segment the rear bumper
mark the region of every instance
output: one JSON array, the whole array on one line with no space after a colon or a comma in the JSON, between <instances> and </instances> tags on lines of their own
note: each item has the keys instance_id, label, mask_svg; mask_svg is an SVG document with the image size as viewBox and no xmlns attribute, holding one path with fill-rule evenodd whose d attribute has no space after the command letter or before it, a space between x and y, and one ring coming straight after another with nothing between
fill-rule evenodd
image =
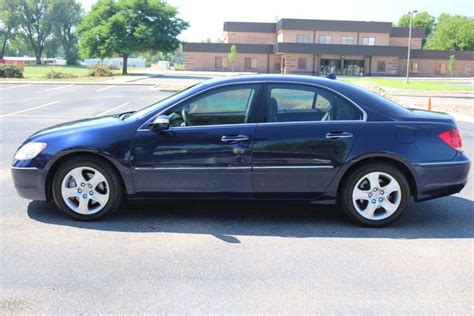
<instances>
[{"instance_id":1,"label":"rear bumper","mask_svg":"<svg viewBox=\"0 0 474 316\"><path fill-rule=\"evenodd\" d=\"M22 197L27 199L44 201L47 200L46 193L45 177L43 175L44 169L15 167L12 167L11 169L13 181L18 194Z\"/></svg>"},{"instance_id":2,"label":"rear bumper","mask_svg":"<svg viewBox=\"0 0 474 316\"><path fill-rule=\"evenodd\" d=\"M468 157L463 154L458 154L454 160L450 161L417 163L413 165L413 169L417 185L417 193L415 197L415 201L422 201L444 196L451 195L460 192L465 186L467 182L471 163Z\"/></svg>"}]
</instances>

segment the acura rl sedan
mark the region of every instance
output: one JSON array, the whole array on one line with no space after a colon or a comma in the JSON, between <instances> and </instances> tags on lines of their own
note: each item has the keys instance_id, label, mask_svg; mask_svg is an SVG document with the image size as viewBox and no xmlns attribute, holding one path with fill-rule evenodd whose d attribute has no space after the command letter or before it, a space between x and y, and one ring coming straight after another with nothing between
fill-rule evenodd
<instances>
[{"instance_id":1,"label":"acura rl sedan","mask_svg":"<svg viewBox=\"0 0 474 316\"><path fill-rule=\"evenodd\" d=\"M235 199L308 201L317 204L336 204L355 222L368 226L380 226L393 222L404 212L410 200L421 201L449 195L460 192L466 184L470 165L469 159L462 151L462 140L453 118L446 114L407 109L364 89L335 80L305 76L272 75L236 76L202 82L139 111L72 122L45 129L30 136L16 152L12 165L13 181L20 196L33 200L53 200L61 211L79 220L94 220L112 214L124 199Z\"/></svg>"}]
</instances>

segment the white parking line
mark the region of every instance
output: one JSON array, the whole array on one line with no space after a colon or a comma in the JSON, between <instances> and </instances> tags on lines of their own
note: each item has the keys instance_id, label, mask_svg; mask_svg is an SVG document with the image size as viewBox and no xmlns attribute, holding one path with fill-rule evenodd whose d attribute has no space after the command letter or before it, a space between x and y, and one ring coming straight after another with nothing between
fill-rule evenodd
<instances>
[{"instance_id":1,"label":"white parking line","mask_svg":"<svg viewBox=\"0 0 474 316\"><path fill-rule=\"evenodd\" d=\"M59 100L51 102L42 105L33 107L26 109L14 112L8 114L0 115L0 119L2 117L6 117L15 115L17 114L26 112L41 108L58 103L61 101Z\"/></svg>"},{"instance_id":2,"label":"white parking line","mask_svg":"<svg viewBox=\"0 0 474 316\"><path fill-rule=\"evenodd\" d=\"M115 85L111 85L113 86L104 87L106 88L101 88L95 91L98 92L105 91L106 90L116 87Z\"/></svg>"},{"instance_id":3,"label":"white parking line","mask_svg":"<svg viewBox=\"0 0 474 316\"><path fill-rule=\"evenodd\" d=\"M96 115L95 116L95 117L102 116L113 111L125 106L129 104L129 102L125 102L127 103L124 103L118 106L104 112L100 113Z\"/></svg>"},{"instance_id":4,"label":"white parking line","mask_svg":"<svg viewBox=\"0 0 474 316\"><path fill-rule=\"evenodd\" d=\"M76 115L78 116L70 115L38 115L24 114L21 114L17 115L10 115L11 117L15 117L34 118L75 118L79 119L82 118L86 118L89 116L84 116Z\"/></svg>"},{"instance_id":5,"label":"white parking line","mask_svg":"<svg viewBox=\"0 0 474 316\"><path fill-rule=\"evenodd\" d=\"M0 91L11 89L19 88L24 87L30 86L32 84L25 84L23 85L17 85L9 87L4 88L0 88Z\"/></svg>"},{"instance_id":6,"label":"white parking line","mask_svg":"<svg viewBox=\"0 0 474 316\"><path fill-rule=\"evenodd\" d=\"M50 91L62 89L74 86L75 85L65 85L67 86L63 86L52 88L47 89L44 91L48 92Z\"/></svg>"}]
</instances>

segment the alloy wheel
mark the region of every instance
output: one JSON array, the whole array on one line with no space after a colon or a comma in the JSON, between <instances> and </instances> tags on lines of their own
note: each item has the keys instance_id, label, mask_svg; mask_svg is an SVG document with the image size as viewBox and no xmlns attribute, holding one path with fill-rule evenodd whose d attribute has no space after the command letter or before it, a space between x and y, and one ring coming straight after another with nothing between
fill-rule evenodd
<instances>
[{"instance_id":1,"label":"alloy wheel","mask_svg":"<svg viewBox=\"0 0 474 316\"><path fill-rule=\"evenodd\" d=\"M382 220L387 218L396 212L400 205L402 196L402 191L400 185L395 178L387 173L381 172L370 172L359 179L353 189L352 198L353 204L357 212L366 219L373 220Z\"/></svg>"},{"instance_id":2,"label":"alloy wheel","mask_svg":"<svg viewBox=\"0 0 474 316\"><path fill-rule=\"evenodd\" d=\"M77 167L68 172L62 181L61 190L62 199L71 210L79 214L88 215L95 214L104 208L109 199L110 192L109 185L104 175L94 168L88 167Z\"/></svg>"}]
</instances>

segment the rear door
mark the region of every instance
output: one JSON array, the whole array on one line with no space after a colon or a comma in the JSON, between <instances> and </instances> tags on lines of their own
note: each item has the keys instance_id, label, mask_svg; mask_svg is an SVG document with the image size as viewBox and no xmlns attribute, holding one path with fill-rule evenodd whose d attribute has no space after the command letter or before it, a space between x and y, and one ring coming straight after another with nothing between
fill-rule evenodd
<instances>
[{"instance_id":1,"label":"rear door","mask_svg":"<svg viewBox=\"0 0 474 316\"><path fill-rule=\"evenodd\" d=\"M364 122L364 114L361 109L342 96L326 89L313 86L293 84L268 84L265 91L267 107L264 122L257 125L253 150L253 184L254 194L258 197L264 197L278 193L278 197L313 198L323 193L345 160L359 134L361 128Z\"/></svg>"}]
</instances>

